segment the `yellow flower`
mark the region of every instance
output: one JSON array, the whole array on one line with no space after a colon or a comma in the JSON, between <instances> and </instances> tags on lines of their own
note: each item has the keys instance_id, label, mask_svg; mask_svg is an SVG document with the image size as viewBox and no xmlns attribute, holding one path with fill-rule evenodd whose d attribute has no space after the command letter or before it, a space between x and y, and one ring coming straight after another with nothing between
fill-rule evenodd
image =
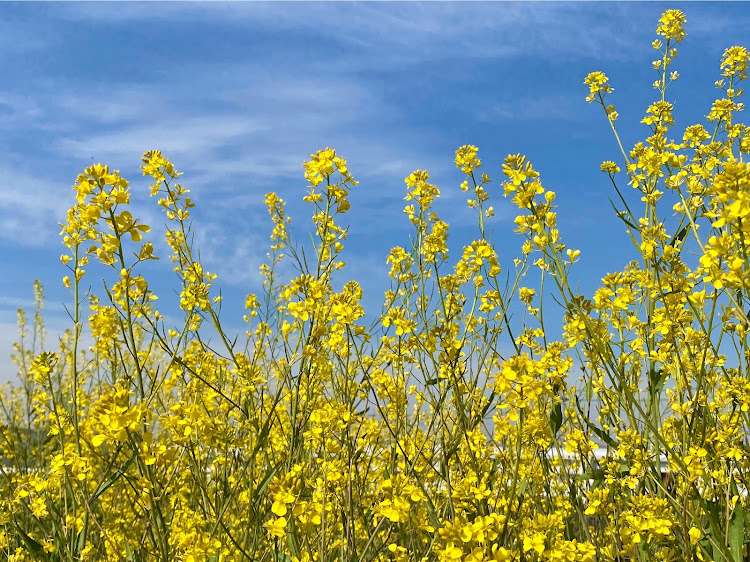
<instances>
[{"instance_id":1,"label":"yellow flower","mask_svg":"<svg viewBox=\"0 0 750 562\"><path fill-rule=\"evenodd\" d=\"M284 538L287 521L285 517L278 517L270 520L264 525L267 530L270 537Z\"/></svg>"},{"instance_id":2,"label":"yellow flower","mask_svg":"<svg viewBox=\"0 0 750 562\"><path fill-rule=\"evenodd\" d=\"M481 161L477 156L478 150L476 146L468 145L464 145L457 150L455 160L456 166L466 174L470 174L475 170L481 167Z\"/></svg>"},{"instance_id":3,"label":"yellow flower","mask_svg":"<svg viewBox=\"0 0 750 562\"><path fill-rule=\"evenodd\" d=\"M672 9L664 12L659 21L656 33L668 39L674 40L674 43L679 43L685 38L686 34L684 30L684 25L686 21L685 15L679 10Z\"/></svg>"},{"instance_id":4,"label":"yellow flower","mask_svg":"<svg viewBox=\"0 0 750 562\"><path fill-rule=\"evenodd\" d=\"M693 545L697 544L697 543L702 535L702 534L701 530L696 527L691 527L689 531L688 532L690 539L691 544Z\"/></svg>"},{"instance_id":5,"label":"yellow flower","mask_svg":"<svg viewBox=\"0 0 750 562\"><path fill-rule=\"evenodd\" d=\"M594 101L596 94L602 92L606 94L613 92L615 90L609 85L607 76L602 71L597 71L589 74L584 81L584 84L590 87L590 92L585 101L591 102Z\"/></svg>"},{"instance_id":6,"label":"yellow flower","mask_svg":"<svg viewBox=\"0 0 750 562\"><path fill-rule=\"evenodd\" d=\"M546 537L542 532L534 531L533 533L524 535L523 540L523 548L524 552L535 551L540 557L545 550Z\"/></svg>"},{"instance_id":7,"label":"yellow flower","mask_svg":"<svg viewBox=\"0 0 750 562\"><path fill-rule=\"evenodd\" d=\"M615 174L620 172L620 168L612 161L604 161L600 167L601 171L610 174Z\"/></svg>"},{"instance_id":8,"label":"yellow flower","mask_svg":"<svg viewBox=\"0 0 750 562\"><path fill-rule=\"evenodd\" d=\"M725 50L721 63L721 68L724 72L723 75L729 78L735 77L739 80L746 80L748 76L748 64L750 61L750 55L746 47L738 46L734 46Z\"/></svg>"}]
</instances>

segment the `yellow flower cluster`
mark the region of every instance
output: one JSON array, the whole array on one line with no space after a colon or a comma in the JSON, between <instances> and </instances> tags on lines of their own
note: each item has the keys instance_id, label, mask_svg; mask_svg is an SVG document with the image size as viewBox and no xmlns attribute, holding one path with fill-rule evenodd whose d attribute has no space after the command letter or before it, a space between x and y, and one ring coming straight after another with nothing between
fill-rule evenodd
<instances>
[{"instance_id":1,"label":"yellow flower cluster","mask_svg":"<svg viewBox=\"0 0 750 562\"><path fill-rule=\"evenodd\" d=\"M603 72L587 76L588 100L600 103L621 147L622 161L600 164L617 194L617 211L637 258L605 276L590 298L577 290L572 276L582 253L565 245L555 206L557 195L543 187L540 173L522 154L510 155L502 162L503 189L496 193L473 145L460 146L454 157L477 229L472 241L450 255L449 225L435 211L441 192L423 169L406 176L406 214L413 230L409 244L394 247L384 260L391 281L380 314L365 316L362 285L342 277L347 232L340 220L352 205L354 180L345 159L328 147L303 164L312 216L313 246L302 250L292 239L284 201L272 192L264 197L272 225L262 293L246 295L243 310L247 342L227 333L216 292L217 276L205 270L192 243L191 200L173 164L157 150L144 153L142 170L167 217L166 239L180 284L174 304L184 312L183 325L165 326L142 263L156 258L149 228L133 214L128 181L102 164L87 168L74 185L75 203L62 227L73 327L60 338L57 352L46 348L41 284L36 284L33 324L19 311L19 342L13 349L21 381L0 394L0 558L10 560L106 560L320 562L342 561L581 562L717 560L736 562L747 559L750 405L747 235L750 231L750 128L735 122L748 66L748 50L731 46L721 61L725 98L714 102L705 125L691 125L674 138L674 103L666 99L666 88L678 75L667 72L685 35L685 15L669 9L658 22L658 98L645 111L646 139L625 152L615 126L617 112L604 98L614 91ZM518 210L519 257L499 253L487 226L504 194ZM106 272L102 295L87 294L84 276L89 265ZM625 183L637 191L642 211L621 193ZM550 300L563 308L550 315ZM294 268L288 283L278 277Z\"/></svg>"}]
</instances>

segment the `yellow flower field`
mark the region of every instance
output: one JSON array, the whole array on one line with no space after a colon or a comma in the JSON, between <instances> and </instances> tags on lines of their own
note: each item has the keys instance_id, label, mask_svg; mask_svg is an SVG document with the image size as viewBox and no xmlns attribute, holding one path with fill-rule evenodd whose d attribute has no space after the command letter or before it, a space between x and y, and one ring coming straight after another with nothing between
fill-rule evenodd
<instances>
[{"instance_id":1,"label":"yellow flower field","mask_svg":"<svg viewBox=\"0 0 750 562\"><path fill-rule=\"evenodd\" d=\"M156 256L149 228L130 212L130 182L104 164L91 165L75 180L74 197L61 233L72 324L55 351L44 344L43 289L38 283L32 320L19 310L18 382L0 394L0 558L12 561L453 561L743 561L749 557L750 415L750 255L750 128L737 121L750 60L746 47L727 47L720 64L719 95L703 123L676 133L667 89L678 77L671 66L686 35L684 14L668 9L658 22L654 67L661 75L643 121L652 134L627 152L618 137L612 87L604 72L592 72L585 80L587 100L602 107L622 153L620 162L604 161L600 170L611 179L617 216L636 251L625 270L608 274L593 295L581 295L569 280L581 252L565 245L565 225L557 225L556 197L524 155L509 155L502 164L502 181L489 177L474 145L459 147L454 162L467 178L459 187L438 188L423 169L406 176L406 218L414 226L410 242L390 250L385 271L391 283L380 314L363 309L360 283L349 279L341 256L348 230L341 226L357 183L344 157L327 147L303 163L315 242L302 248L290 235L284 201L271 192L265 198L272 224L267 263L262 268L264 293L245 298L246 343L230 337L221 326L219 280L202 266L192 241L191 200L174 164L158 151L144 153L142 169L165 215L184 324L167 326L141 265ZM461 249L449 248L449 226L432 209L442 189L461 189L476 220L475 241ZM502 195L515 205L520 249L497 251L486 228ZM564 326L545 326L544 308L563 307ZM643 207L633 209L624 190L639 191ZM294 279L280 279L281 263L296 269ZM81 343L87 327L94 342L90 348Z\"/></svg>"}]
</instances>

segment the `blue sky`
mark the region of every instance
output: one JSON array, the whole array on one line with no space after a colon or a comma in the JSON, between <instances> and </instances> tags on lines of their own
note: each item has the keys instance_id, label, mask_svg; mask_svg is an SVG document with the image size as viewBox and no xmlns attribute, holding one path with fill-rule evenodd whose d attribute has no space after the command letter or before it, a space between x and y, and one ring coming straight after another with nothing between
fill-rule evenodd
<instances>
[{"instance_id":1,"label":"blue sky","mask_svg":"<svg viewBox=\"0 0 750 562\"><path fill-rule=\"evenodd\" d=\"M507 268L520 251L521 240L513 232L513 205L500 196L501 164L507 153L525 153L540 172L544 186L558 193L559 221L564 242L583 251L574 278L589 295L603 275L620 268L635 255L607 200L615 194L598 165L608 158L619 162L617 145L600 108L585 102L584 76L597 69L606 72L615 91L611 99L620 114L618 124L626 149L645 137L648 129L638 123L655 95L652 43L659 14L675 7L686 12L688 35L673 66L681 78L670 88L680 137L683 126L701 122L719 93L713 85L725 47L749 44L750 10L747 3L234 3L23 3L0 3L0 254L6 274L0 277L0 382L15 376L8 357L16 336L16 310L33 306L33 281L40 278L45 288L49 348L56 349L56 334L71 325L62 306L73 300L59 280L68 272L60 263L59 225L74 199L71 187L78 173L91 163L104 162L130 180L135 214L152 226L156 251L163 258L149 273L163 313L176 310L175 281L162 235L164 221L139 169L141 153L158 148L173 161L197 205L194 211L196 239L205 267L216 274L225 298L223 317L229 331L243 332L241 304L246 293L260 289L259 265L264 261L270 225L262 196L273 189L287 202L297 240L309 241L310 211L300 200L306 189L301 162L328 145L345 157L359 186L352 192L345 279L361 281L369 314L376 314L388 283L386 257L392 245L407 245L411 226L403 214L404 178L417 169L427 170L443 194L435 209L450 225L454 259L475 234L475 219L458 187L464 178L453 162L455 150L464 143L479 146L484 171L493 177L491 200L498 212L492 225L502 264ZM111 273L91 265L88 277L94 293L103 294L101 278Z\"/></svg>"}]
</instances>

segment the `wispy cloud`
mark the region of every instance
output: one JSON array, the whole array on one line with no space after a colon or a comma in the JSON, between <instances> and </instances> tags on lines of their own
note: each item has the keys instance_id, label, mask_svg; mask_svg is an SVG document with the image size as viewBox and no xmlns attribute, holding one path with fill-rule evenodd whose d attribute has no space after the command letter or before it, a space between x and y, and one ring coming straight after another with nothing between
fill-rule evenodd
<instances>
[{"instance_id":1,"label":"wispy cloud","mask_svg":"<svg viewBox=\"0 0 750 562\"><path fill-rule=\"evenodd\" d=\"M534 98L518 99L492 103L487 109L481 110L476 113L477 120L487 122L514 120L544 120L557 119L568 120L574 118L581 104L576 102L581 100L573 99L569 96L553 95L543 96Z\"/></svg>"},{"instance_id":2,"label":"wispy cloud","mask_svg":"<svg viewBox=\"0 0 750 562\"><path fill-rule=\"evenodd\" d=\"M11 18L6 15L0 22L0 65L17 56L40 52L54 47L60 41L54 33L48 33L50 26L48 22L39 20L32 16L26 18L18 17Z\"/></svg>"},{"instance_id":3,"label":"wispy cloud","mask_svg":"<svg viewBox=\"0 0 750 562\"><path fill-rule=\"evenodd\" d=\"M688 12L688 24L687 24L689 36L704 39L710 39L719 48L725 48L715 40L718 34L720 36L730 31L742 30L745 32L750 24L750 16L745 9L740 13L723 13L712 8L708 8L704 5L694 5Z\"/></svg>"},{"instance_id":4,"label":"wispy cloud","mask_svg":"<svg viewBox=\"0 0 750 562\"><path fill-rule=\"evenodd\" d=\"M632 23L623 26L621 19L611 16L622 15L623 8L560 2L539 4L522 2L484 3L447 2L435 3L303 3L297 4L260 2L251 4L211 2L180 6L169 3L124 3L118 4L118 17L113 21L111 7L94 3L65 4L59 7L59 17L79 21L96 22L106 20L108 24L127 25L137 21L158 21L175 25L207 21L231 27L251 26L259 30L271 29L279 33L292 29L348 43L360 50L356 57L364 66L380 66L374 58L389 66L446 58L490 58L514 56L519 54L534 55L541 53L554 57L574 55L598 58L605 55L601 49L593 48L605 39L611 48L606 54L608 58L626 56L627 51L616 48L629 44L633 33L640 29L632 20L638 17L637 13L628 14ZM348 67L357 61L343 55L343 64ZM342 34L336 22L345 22L347 32ZM309 60L312 64L329 62Z\"/></svg>"},{"instance_id":5,"label":"wispy cloud","mask_svg":"<svg viewBox=\"0 0 750 562\"><path fill-rule=\"evenodd\" d=\"M231 116L203 116L171 120L162 120L158 123L124 127L119 131L93 135L86 138L63 138L57 143L61 153L82 157L95 153L97 159L108 160L125 156L137 157L150 147L161 147L163 151L173 154L175 158L180 157L191 159L199 154L205 155L230 143L270 128L270 124L265 125L247 118L239 120Z\"/></svg>"},{"instance_id":6,"label":"wispy cloud","mask_svg":"<svg viewBox=\"0 0 750 562\"><path fill-rule=\"evenodd\" d=\"M51 180L42 178L0 163L0 217L3 226L0 230L0 239L24 246L42 246L59 241L59 229L58 222L64 220L69 201L69 186L61 185Z\"/></svg>"},{"instance_id":7,"label":"wispy cloud","mask_svg":"<svg viewBox=\"0 0 750 562\"><path fill-rule=\"evenodd\" d=\"M382 103L365 88L353 83L326 81L314 77L296 78L253 73L251 68L237 67L231 72L246 77L241 82L210 97L211 108L205 108L207 91L185 95L167 94L161 99L153 99L148 84L129 84L124 94L115 93L103 98L77 97L67 93L59 104L69 112L107 127L106 133L69 133L60 137L56 144L58 153L83 158L96 154L96 160L137 156L150 147L157 147L176 160L181 159L185 162L207 162L213 175L224 174L274 175L301 171L301 154L309 153L313 137L320 137L322 131L341 130L354 120L366 120ZM197 78L204 84L220 82L220 72L210 68L199 68L176 91L190 88Z\"/></svg>"},{"instance_id":8,"label":"wispy cloud","mask_svg":"<svg viewBox=\"0 0 750 562\"><path fill-rule=\"evenodd\" d=\"M0 126L5 129L10 129L20 124L24 124L41 116L42 112L37 103L25 96L4 92L0 92L0 116L2 119Z\"/></svg>"},{"instance_id":9,"label":"wispy cloud","mask_svg":"<svg viewBox=\"0 0 750 562\"><path fill-rule=\"evenodd\" d=\"M196 247L200 249L200 258L205 268L213 273L216 273L219 286L231 285L237 287L242 287L246 290L258 291L262 286L259 270L261 265L267 261L266 254L269 250L270 243L267 236L263 235L263 230L252 224L246 224L244 228L222 228L219 222L196 225Z\"/></svg>"},{"instance_id":10,"label":"wispy cloud","mask_svg":"<svg viewBox=\"0 0 750 562\"><path fill-rule=\"evenodd\" d=\"M10 296L0 296L0 308L7 308L16 310L20 308L25 309L33 307L35 303L34 299L29 299Z\"/></svg>"},{"instance_id":11,"label":"wispy cloud","mask_svg":"<svg viewBox=\"0 0 750 562\"><path fill-rule=\"evenodd\" d=\"M79 123L83 120L88 120L101 125L141 123L168 112L170 96L155 92L153 88L146 84L119 84L115 90L98 85L84 90L70 86L67 90L59 91L49 97L48 102L50 107L57 111L62 110L61 114L68 116Z\"/></svg>"}]
</instances>

